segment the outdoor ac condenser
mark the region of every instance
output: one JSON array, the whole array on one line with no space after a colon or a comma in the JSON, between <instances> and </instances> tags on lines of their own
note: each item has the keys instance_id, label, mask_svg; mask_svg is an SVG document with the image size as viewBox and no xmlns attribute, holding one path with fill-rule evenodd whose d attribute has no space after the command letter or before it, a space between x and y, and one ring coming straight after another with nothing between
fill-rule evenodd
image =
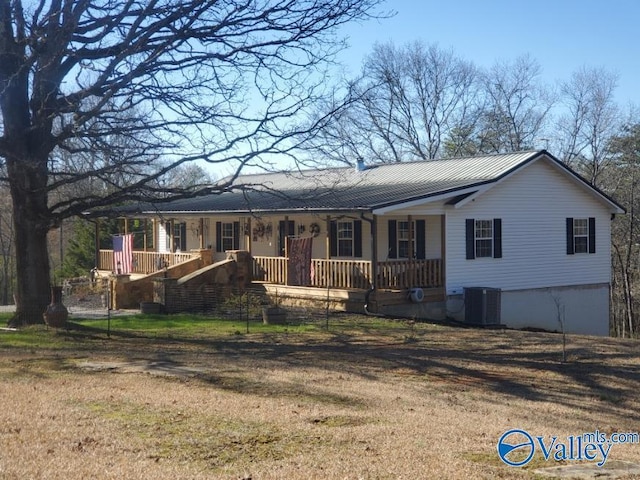
<instances>
[{"instance_id":1,"label":"outdoor ac condenser","mask_svg":"<svg viewBox=\"0 0 640 480\"><path fill-rule=\"evenodd\" d=\"M464 289L465 315L465 323L484 326L500 324L500 316L501 294L500 289L483 287L468 287Z\"/></svg>"}]
</instances>

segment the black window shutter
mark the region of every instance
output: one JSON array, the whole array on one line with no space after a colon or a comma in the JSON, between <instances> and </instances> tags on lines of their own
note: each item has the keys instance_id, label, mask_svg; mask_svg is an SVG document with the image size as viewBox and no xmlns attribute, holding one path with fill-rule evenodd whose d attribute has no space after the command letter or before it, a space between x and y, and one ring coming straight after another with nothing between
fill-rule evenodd
<instances>
[{"instance_id":1,"label":"black window shutter","mask_svg":"<svg viewBox=\"0 0 640 480\"><path fill-rule=\"evenodd\" d=\"M295 234L295 223L293 220L289 220L291 221L288 221L288 226L287 231L288 229L287 235L290 236L294 236Z\"/></svg>"},{"instance_id":2,"label":"black window shutter","mask_svg":"<svg viewBox=\"0 0 640 480\"><path fill-rule=\"evenodd\" d=\"M426 220L416 220L415 224L416 252L416 259L426 259Z\"/></svg>"},{"instance_id":3,"label":"black window shutter","mask_svg":"<svg viewBox=\"0 0 640 480\"><path fill-rule=\"evenodd\" d=\"M337 227L337 221L330 221L330 234L329 238L330 248L330 256L335 258L338 254L338 250Z\"/></svg>"},{"instance_id":4,"label":"black window shutter","mask_svg":"<svg viewBox=\"0 0 640 480\"><path fill-rule=\"evenodd\" d=\"M502 258L502 223L501 219L494 219L493 222L493 258Z\"/></svg>"},{"instance_id":5,"label":"black window shutter","mask_svg":"<svg viewBox=\"0 0 640 480\"><path fill-rule=\"evenodd\" d=\"M354 257L361 258L362 256L362 220L354 220Z\"/></svg>"},{"instance_id":6,"label":"black window shutter","mask_svg":"<svg viewBox=\"0 0 640 480\"><path fill-rule=\"evenodd\" d=\"M573 218L566 218L566 254L570 255L574 254L574 246L573 223Z\"/></svg>"},{"instance_id":7,"label":"black window shutter","mask_svg":"<svg viewBox=\"0 0 640 480\"><path fill-rule=\"evenodd\" d=\"M222 222L216 222L216 252L222 252Z\"/></svg>"},{"instance_id":8,"label":"black window shutter","mask_svg":"<svg viewBox=\"0 0 640 480\"><path fill-rule=\"evenodd\" d=\"M466 233L466 259L475 259L475 219L465 219Z\"/></svg>"},{"instance_id":9,"label":"black window shutter","mask_svg":"<svg viewBox=\"0 0 640 480\"><path fill-rule=\"evenodd\" d=\"M239 250L240 227L240 221L235 221L237 222L233 222L233 249L235 250Z\"/></svg>"},{"instance_id":10,"label":"black window shutter","mask_svg":"<svg viewBox=\"0 0 640 480\"><path fill-rule=\"evenodd\" d=\"M285 246L286 244L286 235L285 224L284 220L280 220L279 223L278 230L279 234L278 239L279 255L281 256L285 256L286 252Z\"/></svg>"},{"instance_id":11,"label":"black window shutter","mask_svg":"<svg viewBox=\"0 0 640 480\"><path fill-rule=\"evenodd\" d=\"M187 238L187 227L185 222L181 222L183 223L180 223L180 250L183 252L187 251L186 250Z\"/></svg>"},{"instance_id":12,"label":"black window shutter","mask_svg":"<svg viewBox=\"0 0 640 480\"><path fill-rule=\"evenodd\" d=\"M397 258L397 220L388 220L388 242L389 240L388 258L394 259Z\"/></svg>"},{"instance_id":13,"label":"black window shutter","mask_svg":"<svg viewBox=\"0 0 640 480\"><path fill-rule=\"evenodd\" d=\"M595 220L594 216L588 219L588 250L590 254L596 253L596 239Z\"/></svg>"}]
</instances>

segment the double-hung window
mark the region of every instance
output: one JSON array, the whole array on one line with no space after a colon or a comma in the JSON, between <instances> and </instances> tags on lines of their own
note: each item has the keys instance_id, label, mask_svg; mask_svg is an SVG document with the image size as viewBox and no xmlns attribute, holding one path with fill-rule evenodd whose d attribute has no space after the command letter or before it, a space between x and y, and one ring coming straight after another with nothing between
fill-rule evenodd
<instances>
[{"instance_id":1,"label":"double-hung window","mask_svg":"<svg viewBox=\"0 0 640 480\"><path fill-rule=\"evenodd\" d=\"M362 249L362 220L347 220L340 219L331 221L329 227L330 257L348 257L361 258L363 254Z\"/></svg>"},{"instance_id":2,"label":"double-hung window","mask_svg":"<svg viewBox=\"0 0 640 480\"><path fill-rule=\"evenodd\" d=\"M588 218L566 218L567 255L578 254L590 254L595 253L595 218L592 217Z\"/></svg>"},{"instance_id":3,"label":"double-hung window","mask_svg":"<svg viewBox=\"0 0 640 480\"><path fill-rule=\"evenodd\" d=\"M388 258L393 259L426 259L426 221L423 219L411 220L388 220L388 237L389 243L388 254Z\"/></svg>"},{"instance_id":4,"label":"double-hung window","mask_svg":"<svg viewBox=\"0 0 640 480\"><path fill-rule=\"evenodd\" d=\"M216 252L224 252L230 250L239 250L240 230L240 223L236 221L237 222L216 222Z\"/></svg>"},{"instance_id":5,"label":"double-hung window","mask_svg":"<svg viewBox=\"0 0 640 480\"><path fill-rule=\"evenodd\" d=\"M412 247L415 241L415 222L402 221L398 221L397 224L398 254L398 258L411 258L413 255L413 249Z\"/></svg>"},{"instance_id":6,"label":"double-hung window","mask_svg":"<svg viewBox=\"0 0 640 480\"><path fill-rule=\"evenodd\" d=\"M349 221L338 221L337 224L338 256L342 256L349 257L353 256L354 233L353 222Z\"/></svg>"},{"instance_id":7,"label":"double-hung window","mask_svg":"<svg viewBox=\"0 0 640 480\"><path fill-rule=\"evenodd\" d=\"M475 220L475 258L486 257L493 257L493 245L494 241L493 236L493 220Z\"/></svg>"},{"instance_id":8,"label":"double-hung window","mask_svg":"<svg viewBox=\"0 0 640 480\"><path fill-rule=\"evenodd\" d=\"M469 260L479 258L502 258L502 220L498 218L492 219L466 219L466 258Z\"/></svg>"}]
</instances>

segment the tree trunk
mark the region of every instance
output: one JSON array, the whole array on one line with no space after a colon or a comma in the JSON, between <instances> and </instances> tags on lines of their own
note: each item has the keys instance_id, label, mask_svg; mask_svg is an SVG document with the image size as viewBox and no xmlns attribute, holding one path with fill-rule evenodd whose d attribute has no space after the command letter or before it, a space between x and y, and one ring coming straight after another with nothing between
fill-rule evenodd
<instances>
[{"instance_id":1,"label":"tree trunk","mask_svg":"<svg viewBox=\"0 0 640 480\"><path fill-rule=\"evenodd\" d=\"M44 323L43 314L49 302L50 292L50 269L47 242L47 235L50 223L46 187L47 183L46 162L16 162L10 161L8 165L14 213L13 220L14 225L17 278L16 291L16 314L10 321L11 325L17 326L27 324Z\"/></svg>"}]
</instances>

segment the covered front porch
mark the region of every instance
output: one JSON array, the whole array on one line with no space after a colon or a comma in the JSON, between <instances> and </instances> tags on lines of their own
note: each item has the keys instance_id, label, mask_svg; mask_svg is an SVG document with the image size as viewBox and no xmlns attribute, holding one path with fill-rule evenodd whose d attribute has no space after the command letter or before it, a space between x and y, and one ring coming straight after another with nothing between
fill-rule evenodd
<instances>
[{"instance_id":1,"label":"covered front porch","mask_svg":"<svg viewBox=\"0 0 640 480\"><path fill-rule=\"evenodd\" d=\"M375 270L374 262L366 260L324 259L313 258L311 262L311 283L305 287L367 290L371 288L397 290L419 287L424 288L437 288L443 286L443 271L441 259L416 260L410 259L377 262ZM201 256L200 249L188 252L178 253L166 253L142 251L133 251L132 274L151 274ZM252 256L252 281L280 285L290 285L287 276L288 257ZM100 249L99 270L110 271L117 273L114 269L114 250Z\"/></svg>"}]
</instances>

